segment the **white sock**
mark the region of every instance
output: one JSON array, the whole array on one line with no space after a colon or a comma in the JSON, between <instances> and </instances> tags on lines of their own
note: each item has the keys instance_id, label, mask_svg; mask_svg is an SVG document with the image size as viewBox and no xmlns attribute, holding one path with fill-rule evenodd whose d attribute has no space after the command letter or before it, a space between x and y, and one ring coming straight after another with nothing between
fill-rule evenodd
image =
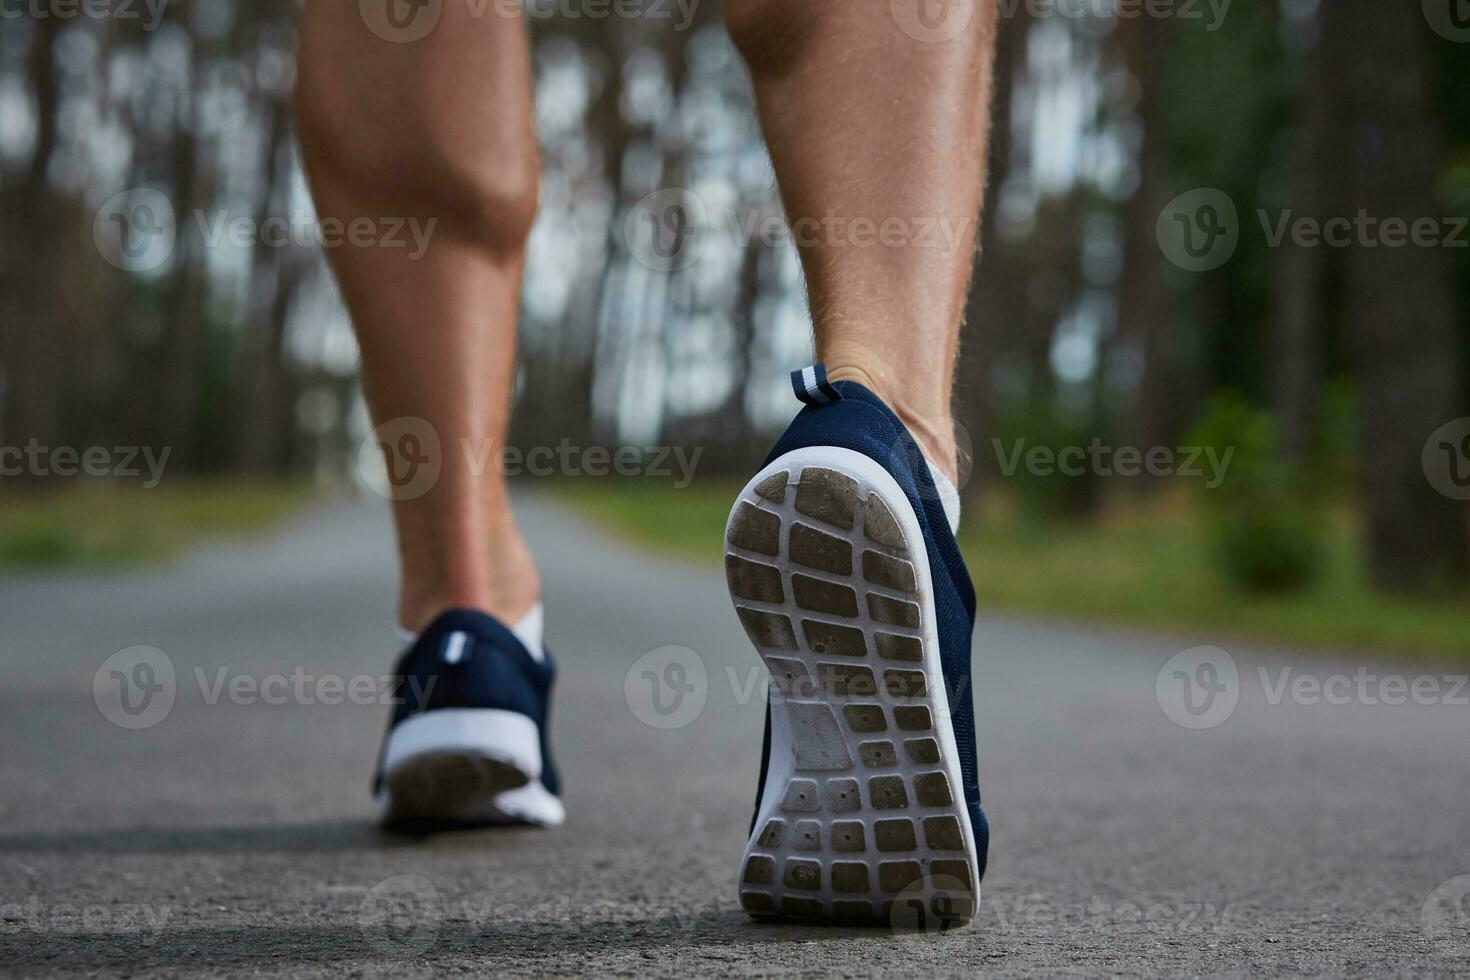
<instances>
[{"instance_id":1,"label":"white sock","mask_svg":"<svg viewBox=\"0 0 1470 980\"><path fill-rule=\"evenodd\" d=\"M961 513L961 502L958 490L952 481L931 461L926 456L925 459L936 487L941 504L951 529L952 533L957 533L959 528Z\"/></svg>"},{"instance_id":2,"label":"white sock","mask_svg":"<svg viewBox=\"0 0 1470 980\"><path fill-rule=\"evenodd\" d=\"M544 623L544 606L538 601L523 618L509 627L511 631L537 662L545 662L545 653L543 641ZM394 627L398 638L406 644L411 644L417 640L419 635L399 625Z\"/></svg>"},{"instance_id":3,"label":"white sock","mask_svg":"<svg viewBox=\"0 0 1470 980\"><path fill-rule=\"evenodd\" d=\"M522 643L537 662L545 662L545 652L543 642L544 620L544 608L542 602L537 602L529 612L516 623L510 626L511 631Z\"/></svg>"}]
</instances>

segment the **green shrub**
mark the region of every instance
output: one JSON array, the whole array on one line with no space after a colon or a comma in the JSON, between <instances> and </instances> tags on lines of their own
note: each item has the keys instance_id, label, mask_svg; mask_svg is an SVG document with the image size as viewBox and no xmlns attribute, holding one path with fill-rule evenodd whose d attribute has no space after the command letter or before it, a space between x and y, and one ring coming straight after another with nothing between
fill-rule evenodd
<instances>
[{"instance_id":1,"label":"green shrub","mask_svg":"<svg viewBox=\"0 0 1470 980\"><path fill-rule=\"evenodd\" d=\"M1279 456L1274 420L1236 393L1227 392L1210 399L1203 419L1189 440L1194 444L1214 447L1219 454L1232 453L1224 480L1217 488L1205 491L1212 550L1227 580L1237 587L1253 593L1284 593L1302 590L1316 579L1322 567L1324 536L1319 507L1309 491L1307 475L1300 465L1286 461Z\"/></svg>"},{"instance_id":2,"label":"green shrub","mask_svg":"<svg viewBox=\"0 0 1470 980\"><path fill-rule=\"evenodd\" d=\"M1070 420L1045 400L1030 398L1012 406L1001 415L994 435L985 446L975 446L976 457L989 456L984 462L990 471L988 476L1014 492L1026 518L1038 521L1075 519L1087 516L1096 510L1101 498L1102 480L1089 467L1081 474L1066 473L1055 465L1057 454L1069 447L1085 447L1096 438L1109 443L1105 425ZM1028 464L1028 454L1037 448L1049 451L1051 464L1037 469Z\"/></svg>"},{"instance_id":3,"label":"green shrub","mask_svg":"<svg viewBox=\"0 0 1470 980\"><path fill-rule=\"evenodd\" d=\"M65 565L75 560L84 550L80 537L73 528L43 519L18 520L8 526L0 524L0 565L31 566Z\"/></svg>"}]
</instances>

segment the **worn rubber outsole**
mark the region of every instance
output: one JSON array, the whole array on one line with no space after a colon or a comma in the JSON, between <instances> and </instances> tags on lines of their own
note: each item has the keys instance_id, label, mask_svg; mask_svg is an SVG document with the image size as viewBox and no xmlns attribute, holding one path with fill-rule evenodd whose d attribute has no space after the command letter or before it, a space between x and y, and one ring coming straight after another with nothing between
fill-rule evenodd
<instances>
[{"instance_id":1,"label":"worn rubber outsole","mask_svg":"<svg viewBox=\"0 0 1470 980\"><path fill-rule=\"evenodd\" d=\"M493 802L500 794L526 786L531 778L523 770L503 760L459 752L444 752L421 755L390 772L385 780L381 825L391 832L414 835L507 822Z\"/></svg>"},{"instance_id":2,"label":"worn rubber outsole","mask_svg":"<svg viewBox=\"0 0 1470 980\"><path fill-rule=\"evenodd\" d=\"M940 661L928 560L917 517L898 484L882 467L864 455L832 446L790 452L765 468L741 491L727 523L725 558L728 587L738 616L771 672L771 752L765 789L740 871L740 902L752 915L860 924L963 922L972 918L979 891L975 842L963 794Z\"/></svg>"},{"instance_id":3,"label":"worn rubber outsole","mask_svg":"<svg viewBox=\"0 0 1470 980\"><path fill-rule=\"evenodd\" d=\"M532 720L518 713L494 709L452 708L425 712L403 720L389 734L384 753L385 776L379 798L381 821L386 830L415 834L511 821L497 800L502 794L525 787L540 776L542 764L538 730Z\"/></svg>"}]
</instances>

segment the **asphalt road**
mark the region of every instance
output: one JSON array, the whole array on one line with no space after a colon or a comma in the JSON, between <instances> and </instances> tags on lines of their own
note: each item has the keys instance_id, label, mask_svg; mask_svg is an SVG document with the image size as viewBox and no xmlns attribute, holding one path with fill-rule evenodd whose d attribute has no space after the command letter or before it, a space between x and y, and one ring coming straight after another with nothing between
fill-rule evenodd
<instances>
[{"instance_id":1,"label":"asphalt road","mask_svg":"<svg viewBox=\"0 0 1470 980\"><path fill-rule=\"evenodd\" d=\"M715 554L705 568L646 559L543 502L525 501L524 522L544 566L551 646L563 665L554 725L571 817L563 830L490 831L404 843L374 832L367 784L387 711L375 702L393 657L391 552L385 507L369 501L315 511L269 540L206 550L170 568L136 574L7 576L0 588L0 975L697 975L1257 974L1408 975L1470 973L1470 697L1443 669L1325 658L1227 646L1204 663L1168 661L1211 635L1161 638L984 616L975 639L982 785L994 832L990 870L975 925L943 935L753 924L737 907L734 888L759 758L760 669L729 608ZM686 701L652 704L640 657L670 645L684 647ZM122 713L114 671L157 696ZM1192 681L1195 713L1182 712L1183 677ZM167 709L165 668L173 668L175 696Z\"/></svg>"}]
</instances>

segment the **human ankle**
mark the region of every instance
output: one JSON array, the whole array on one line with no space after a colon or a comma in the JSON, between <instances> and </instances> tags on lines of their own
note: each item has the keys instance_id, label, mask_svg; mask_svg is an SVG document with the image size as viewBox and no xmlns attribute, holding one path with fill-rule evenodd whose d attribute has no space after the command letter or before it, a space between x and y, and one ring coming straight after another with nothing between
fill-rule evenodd
<instances>
[{"instance_id":1,"label":"human ankle","mask_svg":"<svg viewBox=\"0 0 1470 980\"><path fill-rule=\"evenodd\" d=\"M958 449L953 415L946 404L919 410L903 393L903 387L893 380L848 361L839 360L827 364L829 380L858 382L880 397L898 417L918 444L926 459L955 485L959 484Z\"/></svg>"},{"instance_id":2,"label":"human ankle","mask_svg":"<svg viewBox=\"0 0 1470 980\"><path fill-rule=\"evenodd\" d=\"M540 601L539 587L524 594L503 596L486 592L413 592L406 590L399 606L399 624L407 634L418 635L439 616L452 609L466 609L490 614L508 626L513 626L531 612Z\"/></svg>"},{"instance_id":3,"label":"human ankle","mask_svg":"<svg viewBox=\"0 0 1470 980\"><path fill-rule=\"evenodd\" d=\"M457 608L470 609L490 614L508 625L513 625L532 611L541 598L539 574L528 550L518 540L514 543L503 543L482 559L451 570L436 570L432 572L405 572L400 592L399 621L402 628L413 633L420 632L445 611Z\"/></svg>"},{"instance_id":4,"label":"human ankle","mask_svg":"<svg viewBox=\"0 0 1470 980\"><path fill-rule=\"evenodd\" d=\"M959 466L957 442L954 432L954 423L952 415L946 415L941 419L917 416L895 407L895 412L918 444L927 461L955 486L959 485Z\"/></svg>"}]
</instances>

